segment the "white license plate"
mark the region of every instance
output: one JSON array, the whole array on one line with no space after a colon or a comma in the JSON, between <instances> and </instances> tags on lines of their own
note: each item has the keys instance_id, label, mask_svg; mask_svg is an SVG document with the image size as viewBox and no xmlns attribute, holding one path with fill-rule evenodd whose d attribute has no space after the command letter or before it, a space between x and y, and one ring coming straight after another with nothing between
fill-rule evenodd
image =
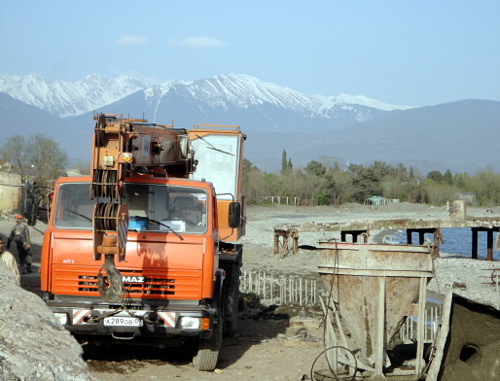
<instances>
[{"instance_id":1,"label":"white license plate","mask_svg":"<svg viewBox=\"0 0 500 381\"><path fill-rule=\"evenodd\" d=\"M131 317L125 317L116 316L112 317L108 317L104 319L104 326L119 326L138 327L142 327L143 325L143 320L137 318Z\"/></svg>"}]
</instances>

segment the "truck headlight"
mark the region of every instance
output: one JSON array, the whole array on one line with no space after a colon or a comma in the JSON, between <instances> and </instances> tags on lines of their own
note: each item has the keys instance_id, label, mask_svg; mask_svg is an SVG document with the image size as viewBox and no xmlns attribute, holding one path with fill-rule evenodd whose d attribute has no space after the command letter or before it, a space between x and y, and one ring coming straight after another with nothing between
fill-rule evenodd
<instances>
[{"instance_id":1,"label":"truck headlight","mask_svg":"<svg viewBox=\"0 0 500 381\"><path fill-rule=\"evenodd\" d=\"M210 319L208 318L185 317L184 317L181 317L180 321L180 325L181 329L206 330L210 329Z\"/></svg>"},{"instance_id":2,"label":"truck headlight","mask_svg":"<svg viewBox=\"0 0 500 381\"><path fill-rule=\"evenodd\" d=\"M54 313L54 314L56 318L62 326L68 324L68 315L65 313Z\"/></svg>"}]
</instances>

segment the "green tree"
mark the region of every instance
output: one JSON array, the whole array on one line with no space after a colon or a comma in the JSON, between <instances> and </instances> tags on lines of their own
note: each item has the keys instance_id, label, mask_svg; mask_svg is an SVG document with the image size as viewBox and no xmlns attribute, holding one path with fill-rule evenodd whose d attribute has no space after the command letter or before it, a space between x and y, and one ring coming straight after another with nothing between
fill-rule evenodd
<instances>
[{"instance_id":1,"label":"green tree","mask_svg":"<svg viewBox=\"0 0 500 381\"><path fill-rule=\"evenodd\" d=\"M411 166L408 173L408 180L415 179L417 179L417 169L415 167Z\"/></svg>"},{"instance_id":2,"label":"green tree","mask_svg":"<svg viewBox=\"0 0 500 381\"><path fill-rule=\"evenodd\" d=\"M254 167L254 165L247 159L243 159L242 164L242 185L243 193L247 194L246 193L245 191L249 188L249 182L250 174Z\"/></svg>"},{"instance_id":3,"label":"green tree","mask_svg":"<svg viewBox=\"0 0 500 381\"><path fill-rule=\"evenodd\" d=\"M26 138L19 135L15 135L7 139L0 149L0 154L14 165L22 175L35 181L45 186L48 180L54 180L62 175L67 164L67 155L52 138L47 137L42 134L35 135L31 135Z\"/></svg>"},{"instance_id":4,"label":"green tree","mask_svg":"<svg viewBox=\"0 0 500 381\"><path fill-rule=\"evenodd\" d=\"M251 162L247 159L243 159L242 166L242 192L247 199L249 203L254 203L261 202L262 196L268 195L266 189L266 183L264 177L264 173Z\"/></svg>"},{"instance_id":5,"label":"green tree","mask_svg":"<svg viewBox=\"0 0 500 381\"><path fill-rule=\"evenodd\" d=\"M353 177L351 173L346 171L334 168L326 174L327 188L327 194L329 197L331 203L338 205L340 205L346 202L350 202L352 200L352 196L354 192Z\"/></svg>"},{"instance_id":6,"label":"green tree","mask_svg":"<svg viewBox=\"0 0 500 381\"><path fill-rule=\"evenodd\" d=\"M384 167L379 165L365 168L363 165L355 164L351 164L349 167L349 171L353 175L352 182L353 192L351 196L353 201L361 203L368 197L375 195L382 195L381 177L380 179L381 174L386 172L380 168Z\"/></svg>"},{"instance_id":7,"label":"green tree","mask_svg":"<svg viewBox=\"0 0 500 381\"><path fill-rule=\"evenodd\" d=\"M287 155L286 150L283 150L282 157L281 168L281 172L283 175L286 171L288 166L287 158Z\"/></svg>"},{"instance_id":8,"label":"green tree","mask_svg":"<svg viewBox=\"0 0 500 381\"><path fill-rule=\"evenodd\" d=\"M380 182L385 177L393 173L394 172L394 168L390 165L386 164L385 162L375 161L372 166L368 167L368 169L372 174L373 179L376 181Z\"/></svg>"},{"instance_id":9,"label":"green tree","mask_svg":"<svg viewBox=\"0 0 500 381\"><path fill-rule=\"evenodd\" d=\"M442 183L443 181L443 174L439 171L435 170L428 173L426 178L434 181L438 183Z\"/></svg>"},{"instance_id":10,"label":"green tree","mask_svg":"<svg viewBox=\"0 0 500 381\"><path fill-rule=\"evenodd\" d=\"M427 193L425 189L419 181L415 178L412 178L405 186L405 201L413 203L428 203L428 197Z\"/></svg>"},{"instance_id":11,"label":"green tree","mask_svg":"<svg viewBox=\"0 0 500 381\"><path fill-rule=\"evenodd\" d=\"M323 193L319 193L316 198L317 204L320 205L328 205L330 203L327 195Z\"/></svg>"},{"instance_id":12,"label":"green tree","mask_svg":"<svg viewBox=\"0 0 500 381\"><path fill-rule=\"evenodd\" d=\"M307 173L320 177L326 174L326 168L320 163L318 161L312 160L312 161L308 163L305 169Z\"/></svg>"},{"instance_id":13,"label":"green tree","mask_svg":"<svg viewBox=\"0 0 500 381\"><path fill-rule=\"evenodd\" d=\"M451 201L455 199L458 192L456 188L445 183L440 184L428 179L422 183L422 188L426 195L426 202L435 205L444 205L447 201Z\"/></svg>"},{"instance_id":14,"label":"green tree","mask_svg":"<svg viewBox=\"0 0 500 381\"><path fill-rule=\"evenodd\" d=\"M394 176L387 176L384 180L382 191L382 196L390 199L394 199L405 200L405 187L406 181L401 179L401 173L397 172Z\"/></svg>"},{"instance_id":15,"label":"green tree","mask_svg":"<svg viewBox=\"0 0 500 381\"><path fill-rule=\"evenodd\" d=\"M27 168L29 165L28 163L29 161L27 157L28 152L26 148L28 140L20 135L15 135L8 138L7 139L0 148L0 155L11 163L14 168L13 169L17 171L22 175L26 175Z\"/></svg>"},{"instance_id":16,"label":"green tree","mask_svg":"<svg viewBox=\"0 0 500 381\"><path fill-rule=\"evenodd\" d=\"M265 177L265 173L261 172L258 168L253 168L246 174L246 180L242 184L242 192L245 196L250 204L255 203L259 203L263 201L263 196L270 195L267 189L267 185Z\"/></svg>"},{"instance_id":17,"label":"green tree","mask_svg":"<svg viewBox=\"0 0 500 381\"><path fill-rule=\"evenodd\" d=\"M464 178L464 174L458 173L456 174L455 174L453 178L453 182L459 189L463 189L465 184Z\"/></svg>"},{"instance_id":18,"label":"green tree","mask_svg":"<svg viewBox=\"0 0 500 381\"><path fill-rule=\"evenodd\" d=\"M495 173L488 169L477 172L473 179L471 186L471 191L476 194L476 198L480 205L500 205L500 174Z\"/></svg>"},{"instance_id":19,"label":"green tree","mask_svg":"<svg viewBox=\"0 0 500 381\"><path fill-rule=\"evenodd\" d=\"M408 172L405 166L401 163L400 163L395 170L394 176L397 178L402 182L409 180L409 177Z\"/></svg>"},{"instance_id":20,"label":"green tree","mask_svg":"<svg viewBox=\"0 0 500 381\"><path fill-rule=\"evenodd\" d=\"M449 185L453 185L453 176L450 170L448 169L443 176L443 181L444 183Z\"/></svg>"},{"instance_id":21,"label":"green tree","mask_svg":"<svg viewBox=\"0 0 500 381\"><path fill-rule=\"evenodd\" d=\"M264 173L263 179L264 181L264 186L262 190L265 195L277 195L282 196L283 192L284 182L283 177L275 174Z\"/></svg>"}]
</instances>

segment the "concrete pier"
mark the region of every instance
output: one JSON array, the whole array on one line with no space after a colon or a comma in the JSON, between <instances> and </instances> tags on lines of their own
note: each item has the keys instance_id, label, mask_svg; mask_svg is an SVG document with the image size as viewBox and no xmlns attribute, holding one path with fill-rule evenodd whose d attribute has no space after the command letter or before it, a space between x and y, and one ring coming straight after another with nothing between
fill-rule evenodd
<instances>
[{"instance_id":1,"label":"concrete pier","mask_svg":"<svg viewBox=\"0 0 500 381\"><path fill-rule=\"evenodd\" d=\"M279 255L281 247L289 251L293 247L293 253L297 253L300 232L323 231L336 231L340 232L342 242L346 242L348 236L352 237L351 242L359 242L366 243L371 231L380 230L405 230L407 235L407 244L413 244L413 234L418 234L418 244L422 245L425 241L425 234L432 234L432 240L435 251L434 255L439 256L439 246L442 241L441 228L471 228L472 239L471 257L477 259L478 255L479 232L486 232L486 260L493 260L493 249L500 250L500 238L498 238L500 230L500 217L468 216L466 206L463 201L455 201L448 204L448 218L434 219L378 219L358 221L347 223L334 222L320 223L309 222L301 224L289 224L279 225L274 228L275 244L275 253ZM287 239L293 239L293 243L289 245ZM493 236L497 232L496 244Z\"/></svg>"}]
</instances>

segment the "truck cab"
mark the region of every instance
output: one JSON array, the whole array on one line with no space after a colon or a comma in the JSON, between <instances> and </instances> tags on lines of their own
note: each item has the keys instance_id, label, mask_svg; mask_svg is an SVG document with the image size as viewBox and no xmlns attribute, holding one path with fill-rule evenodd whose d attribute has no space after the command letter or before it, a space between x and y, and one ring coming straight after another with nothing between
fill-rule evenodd
<instances>
[{"instance_id":1,"label":"truck cab","mask_svg":"<svg viewBox=\"0 0 500 381\"><path fill-rule=\"evenodd\" d=\"M124 169L125 176L120 180L120 198L118 203L108 185L95 192L95 184L107 181L108 175L101 170L99 177L61 177L55 184L47 229L42 247L41 284L43 298L59 320L79 341L99 344L123 342L159 346L177 346L191 339L196 339L199 345L192 362L199 370L214 370L217 362L223 331L232 334L236 328L239 280L242 252L241 245L221 240L221 230L226 237L238 238L242 230L242 208L237 195L226 193L218 196L213 183L206 178L171 177L165 172ZM209 138L211 129L196 132L194 138L201 141ZM96 231L116 233L112 238L118 241L108 245L109 235L97 236ZM117 223L110 216L99 220L100 216L120 215L114 209L126 211ZM239 193L239 179L232 168L231 179ZM124 255L110 255L117 246ZM110 158L109 152L101 148L101 157ZM226 161L227 152L218 152ZM205 147L216 147L211 143L204 143Z\"/></svg>"}]
</instances>

